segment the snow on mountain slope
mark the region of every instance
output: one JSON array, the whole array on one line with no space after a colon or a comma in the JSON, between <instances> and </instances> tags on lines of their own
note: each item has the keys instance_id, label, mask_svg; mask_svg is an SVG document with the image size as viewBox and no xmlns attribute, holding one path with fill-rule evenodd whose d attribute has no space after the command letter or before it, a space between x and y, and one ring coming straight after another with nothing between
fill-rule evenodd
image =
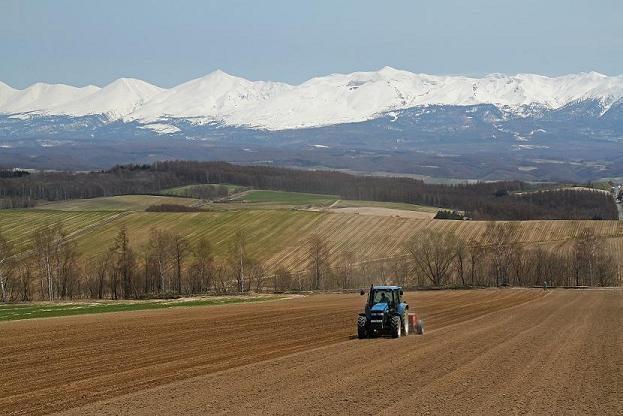
<instances>
[{"instance_id":1,"label":"snow on mountain slope","mask_svg":"<svg viewBox=\"0 0 623 416\"><path fill-rule=\"evenodd\" d=\"M126 78L122 78L113 82L92 94L71 102L53 107L49 111L55 114L63 114L80 116L94 114L104 114L111 118L121 118L134 111L139 108L153 97L165 90L141 80Z\"/></svg>"},{"instance_id":2,"label":"snow on mountain slope","mask_svg":"<svg viewBox=\"0 0 623 416\"><path fill-rule=\"evenodd\" d=\"M229 124L234 120L246 120L244 114L250 114L249 108L260 106L264 104L272 98L293 87L282 83L258 81L254 82L227 74L222 71L218 70L200 78L192 80L158 94L142 107L130 115L131 118L147 121L153 121L163 117L196 118L198 122L205 121L222 121ZM244 121L237 124L248 124Z\"/></svg>"},{"instance_id":3,"label":"snow on mountain slope","mask_svg":"<svg viewBox=\"0 0 623 416\"><path fill-rule=\"evenodd\" d=\"M52 114L84 115L89 114L105 114L112 118L150 123L160 122L169 118L183 118L197 124L215 121L229 125L239 125L276 130L319 126L368 120L390 111L429 105L463 105L492 104L505 109L507 114L525 115L525 108L531 106L556 109L575 102L586 100L597 100L604 112L614 103L623 98L623 76L612 77L593 72L551 77L529 74L508 75L493 74L480 78L461 76L438 76L413 73L386 67L378 71L337 74L314 78L296 86L275 82L251 81L226 74L220 70L170 89L164 90L139 80L120 79L101 89L94 87L76 88L63 85L36 84L24 90L15 90L4 84L0 84L0 113L16 113L34 111Z\"/></svg>"},{"instance_id":4,"label":"snow on mountain slope","mask_svg":"<svg viewBox=\"0 0 623 416\"><path fill-rule=\"evenodd\" d=\"M357 72L349 74L337 74L312 79L297 86L286 89L266 102L252 104L243 111L232 113L224 120L231 124L247 125L277 130L318 126L369 120L389 111L425 105L462 105L493 104L497 106L516 108L527 105L540 105L549 108L558 108L576 100L599 99L606 106L623 97L623 77L609 77L595 73L571 75L554 78L527 74L512 76L495 74L480 78L472 78L461 76L436 76L417 74L386 67L376 72Z\"/></svg>"},{"instance_id":5,"label":"snow on mountain slope","mask_svg":"<svg viewBox=\"0 0 623 416\"><path fill-rule=\"evenodd\" d=\"M0 111L8 100L14 95L17 90L16 90L4 83L0 81Z\"/></svg>"},{"instance_id":6,"label":"snow on mountain slope","mask_svg":"<svg viewBox=\"0 0 623 416\"><path fill-rule=\"evenodd\" d=\"M0 102L0 112L9 114L20 113L37 112L53 114L49 111L54 107L78 100L99 91L100 88L92 85L80 88L61 84L54 84L36 83L23 90L14 90L8 100L4 103Z\"/></svg>"}]
</instances>

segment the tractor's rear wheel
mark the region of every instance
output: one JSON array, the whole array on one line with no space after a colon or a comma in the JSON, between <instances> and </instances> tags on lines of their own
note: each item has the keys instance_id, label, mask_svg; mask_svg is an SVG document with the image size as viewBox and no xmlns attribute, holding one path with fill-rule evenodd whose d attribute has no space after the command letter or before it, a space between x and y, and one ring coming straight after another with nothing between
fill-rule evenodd
<instances>
[{"instance_id":1,"label":"tractor's rear wheel","mask_svg":"<svg viewBox=\"0 0 623 416\"><path fill-rule=\"evenodd\" d=\"M392 337L395 338L399 338L402 334L402 325L400 316L393 316L391 321Z\"/></svg>"},{"instance_id":2,"label":"tractor's rear wheel","mask_svg":"<svg viewBox=\"0 0 623 416\"><path fill-rule=\"evenodd\" d=\"M357 328L358 338L360 339L367 338L367 332L366 325L367 321L366 317L362 316L359 316L357 322Z\"/></svg>"}]
</instances>

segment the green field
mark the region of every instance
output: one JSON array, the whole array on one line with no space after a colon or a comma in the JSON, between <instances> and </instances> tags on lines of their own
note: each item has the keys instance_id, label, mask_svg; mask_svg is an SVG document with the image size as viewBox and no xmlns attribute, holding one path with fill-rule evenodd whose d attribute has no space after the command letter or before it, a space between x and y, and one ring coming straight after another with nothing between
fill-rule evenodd
<instances>
[{"instance_id":1,"label":"green field","mask_svg":"<svg viewBox=\"0 0 623 416\"><path fill-rule=\"evenodd\" d=\"M230 194L235 193L241 192L248 189L237 185L223 184L196 184L194 185L189 185L165 189L160 191L159 193L166 196L191 197L195 197L194 195L201 193L202 189L223 186L227 188Z\"/></svg>"},{"instance_id":2,"label":"green field","mask_svg":"<svg viewBox=\"0 0 623 416\"><path fill-rule=\"evenodd\" d=\"M71 239L77 242L79 252L88 257L97 255L105 251L112 243L121 226L126 226L133 246L140 250L148 240L151 229L156 229L179 233L186 236L192 243L203 237L211 241L217 255L226 253L236 232L243 229L249 241L248 250L251 255L266 258L288 245L294 244L298 232L313 229L315 222L328 215L314 212L283 210L245 210L212 212L178 213L127 211L123 212L103 211L86 211L82 212L24 209L26 210L5 210L0 216L0 232L16 244L18 250L26 250L32 233L37 227L48 224L61 223Z\"/></svg>"},{"instance_id":3,"label":"green field","mask_svg":"<svg viewBox=\"0 0 623 416\"><path fill-rule=\"evenodd\" d=\"M24 250L28 249L29 241L34 230L41 226L61 223L67 233L69 238L75 239L81 236L108 226L113 226L117 220L129 213L123 212L101 211L63 211L28 209L22 210L5 210L0 212L0 232L9 239L15 243L17 250Z\"/></svg>"},{"instance_id":4,"label":"green field","mask_svg":"<svg viewBox=\"0 0 623 416\"><path fill-rule=\"evenodd\" d=\"M227 202L213 203L200 199L183 196L185 192L191 192L192 187L200 187L203 185L191 185L185 187L171 188L162 192L180 196L128 195L50 202L38 205L36 210L73 211L144 211L152 205L170 204L197 207L212 210L269 209L314 208L321 208L330 206L334 208L353 207L373 207L425 212L436 212L439 208L400 203L369 201L339 200L339 196L318 194L261 190L251 190L241 192ZM229 186L233 189L239 190L244 188Z\"/></svg>"},{"instance_id":5,"label":"green field","mask_svg":"<svg viewBox=\"0 0 623 416\"><path fill-rule=\"evenodd\" d=\"M117 312L175 308L180 307L211 306L239 303L261 302L280 299L282 297L270 296L239 297L224 297L204 298L188 300L146 301L101 301L88 303L84 302L78 303L64 303L4 304L0 304L0 321L5 321L68 316L90 314Z\"/></svg>"},{"instance_id":6,"label":"green field","mask_svg":"<svg viewBox=\"0 0 623 416\"><path fill-rule=\"evenodd\" d=\"M339 202L333 208L358 207L373 207L394 209L410 211L414 211L435 213L442 208L404 203L383 202L377 201L368 201L346 200L339 200Z\"/></svg>"},{"instance_id":7,"label":"green field","mask_svg":"<svg viewBox=\"0 0 623 416\"><path fill-rule=\"evenodd\" d=\"M201 200L188 198L178 197L147 195L123 195L115 196L52 202L39 205L36 209L41 209L67 211L143 211L152 205L171 204L189 206L200 206L203 204Z\"/></svg>"},{"instance_id":8,"label":"green field","mask_svg":"<svg viewBox=\"0 0 623 416\"><path fill-rule=\"evenodd\" d=\"M339 197L334 195L329 195L305 193L262 190L252 190L242 194L237 198L236 198L231 201L238 201L247 203L260 204L289 205L293 206L308 205L320 205L318 206L330 205L339 199Z\"/></svg>"}]
</instances>

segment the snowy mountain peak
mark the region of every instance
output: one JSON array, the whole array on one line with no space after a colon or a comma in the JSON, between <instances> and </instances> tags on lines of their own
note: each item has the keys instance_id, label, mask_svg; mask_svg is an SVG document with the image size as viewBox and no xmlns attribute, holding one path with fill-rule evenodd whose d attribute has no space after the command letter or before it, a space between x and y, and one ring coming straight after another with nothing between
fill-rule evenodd
<instances>
[{"instance_id":1,"label":"snowy mountain peak","mask_svg":"<svg viewBox=\"0 0 623 416\"><path fill-rule=\"evenodd\" d=\"M22 90L16 90L0 109L0 112L7 113L26 113L35 112L48 113L56 106L76 101L93 93L99 90L99 88L91 85L84 87L75 87L63 84L36 83Z\"/></svg>"},{"instance_id":2,"label":"snowy mountain peak","mask_svg":"<svg viewBox=\"0 0 623 416\"><path fill-rule=\"evenodd\" d=\"M198 122L221 121L226 122L232 114L242 112L250 106L266 101L281 92L291 87L286 84L260 81L252 81L230 75L220 70L217 70L203 77L192 80L158 94L141 108L131 114L132 118L141 120L154 121L164 116L171 117L199 119Z\"/></svg>"},{"instance_id":3,"label":"snowy mountain peak","mask_svg":"<svg viewBox=\"0 0 623 416\"><path fill-rule=\"evenodd\" d=\"M49 111L60 114L80 116L94 114L100 114L108 116L110 118L123 118L143 105L156 95L165 90L141 80L130 78L120 78L89 95L82 98L63 105L56 106Z\"/></svg>"},{"instance_id":4,"label":"snowy mountain peak","mask_svg":"<svg viewBox=\"0 0 623 416\"><path fill-rule=\"evenodd\" d=\"M78 88L60 84L56 85L37 83L23 90L16 90L0 82L0 114L33 113L76 115L102 114L111 119L136 120L142 123L152 123L170 118L183 118L197 124L217 122L229 125L241 125L274 130L312 127L369 120L391 111L430 105L451 105L456 106L491 104L504 109L506 113L521 115L529 108L557 109L584 100L594 100L600 104L602 113L623 97L623 76L613 77L595 72L590 72L553 77L531 74L504 75L492 74L480 78L463 76L441 76L413 73L386 66L376 71L335 74L313 78L298 85L290 85L278 82L252 81L217 70L169 89L163 89L137 79L121 78L102 88L92 86Z\"/></svg>"},{"instance_id":5,"label":"snowy mountain peak","mask_svg":"<svg viewBox=\"0 0 623 416\"><path fill-rule=\"evenodd\" d=\"M13 88L5 83L1 81L0 82L0 91L15 91L17 90Z\"/></svg>"}]
</instances>

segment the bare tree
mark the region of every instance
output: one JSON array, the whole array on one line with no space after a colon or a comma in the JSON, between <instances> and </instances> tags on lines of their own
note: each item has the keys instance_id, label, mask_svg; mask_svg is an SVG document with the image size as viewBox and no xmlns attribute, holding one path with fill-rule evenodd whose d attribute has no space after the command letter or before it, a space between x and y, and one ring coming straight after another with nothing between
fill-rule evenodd
<instances>
[{"instance_id":1,"label":"bare tree","mask_svg":"<svg viewBox=\"0 0 623 416\"><path fill-rule=\"evenodd\" d=\"M484 267L483 263L486 256L486 250L482 246L476 245L472 245L468 247L469 274L470 285L473 286L478 283L479 285L482 281L482 270Z\"/></svg>"},{"instance_id":2,"label":"bare tree","mask_svg":"<svg viewBox=\"0 0 623 416\"><path fill-rule=\"evenodd\" d=\"M103 254L96 259L95 260L95 270L93 271L95 276L95 284L94 293L98 299L104 299L104 289L106 286L106 281L109 276L112 263L112 252L109 250Z\"/></svg>"},{"instance_id":3,"label":"bare tree","mask_svg":"<svg viewBox=\"0 0 623 416\"><path fill-rule=\"evenodd\" d=\"M190 267L190 284L192 293L200 293L211 289L213 284L214 262L213 248L209 241L202 237L197 243L193 251L194 257L193 261Z\"/></svg>"},{"instance_id":4,"label":"bare tree","mask_svg":"<svg viewBox=\"0 0 623 416\"><path fill-rule=\"evenodd\" d=\"M514 222L490 222L487 226L485 234L489 237L492 264L497 286L504 284L508 284L510 267L509 260L517 247L516 243L517 237L519 231L518 224Z\"/></svg>"},{"instance_id":5,"label":"bare tree","mask_svg":"<svg viewBox=\"0 0 623 416\"><path fill-rule=\"evenodd\" d=\"M31 286L34 279L33 267L31 259L24 259L19 262L17 269L18 298L23 302L31 301L32 299Z\"/></svg>"},{"instance_id":6,"label":"bare tree","mask_svg":"<svg viewBox=\"0 0 623 416\"><path fill-rule=\"evenodd\" d=\"M41 286L42 293L47 295L48 300L53 301L57 295L59 271L61 262L61 253L64 240L66 235L60 224L55 224L51 225L43 225L35 230L32 237L34 254L39 263Z\"/></svg>"},{"instance_id":7,"label":"bare tree","mask_svg":"<svg viewBox=\"0 0 623 416\"><path fill-rule=\"evenodd\" d=\"M57 267L57 271L56 273L59 284L59 296L64 299L67 298L72 299L80 289L80 276L82 272L79 262L79 258L76 243L72 241L65 241L59 248Z\"/></svg>"},{"instance_id":8,"label":"bare tree","mask_svg":"<svg viewBox=\"0 0 623 416\"><path fill-rule=\"evenodd\" d=\"M339 260L339 264L336 268L337 274L339 277L339 284L341 289L345 289L352 285L354 277L354 272L356 260L355 254L349 250L345 250L340 253Z\"/></svg>"},{"instance_id":9,"label":"bare tree","mask_svg":"<svg viewBox=\"0 0 623 416\"><path fill-rule=\"evenodd\" d=\"M510 257L506 260L509 264L509 271L511 276L513 280L512 284L521 286L525 284L528 272L529 264L526 253L524 249L518 245L514 245L513 249L510 253Z\"/></svg>"},{"instance_id":10,"label":"bare tree","mask_svg":"<svg viewBox=\"0 0 623 416\"><path fill-rule=\"evenodd\" d=\"M314 234L307 239L308 250L308 264L311 275L311 290L320 290L323 280L329 268L329 253L328 248L323 239L318 234Z\"/></svg>"},{"instance_id":11,"label":"bare tree","mask_svg":"<svg viewBox=\"0 0 623 416\"><path fill-rule=\"evenodd\" d=\"M462 286L466 286L465 276L467 272L465 271L467 258L469 254L469 250L467 244L463 239L457 238L455 250L455 257L456 273L460 281Z\"/></svg>"},{"instance_id":12,"label":"bare tree","mask_svg":"<svg viewBox=\"0 0 623 416\"><path fill-rule=\"evenodd\" d=\"M188 241L185 237L178 233L173 235L171 241L171 245L174 263L175 265L175 289L178 295L182 293L182 274L183 264L185 259L190 252L190 245Z\"/></svg>"},{"instance_id":13,"label":"bare tree","mask_svg":"<svg viewBox=\"0 0 623 416\"><path fill-rule=\"evenodd\" d=\"M596 280L592 283L602 287L611 286L617 286L617 265L615 260L612 256L605 254L607 253L602 252L594 270Z\"/></svg>"},{"instance_id":14,"label":"bare tree","mask_svg":"<svg viewBox=\"0 0 623 416\"><path fill-rule=\"evenodd\" d=\"M14 246L12 242L8 240L0 233L0 294L2 302L7 302L7 282L12 269L13 258L14 254Z\"/></svg>"},{"instance_id":15,"label":"bare tree","mask_svg":"<svg viewBox=\"0 0 623 416\"><path fill-rule=\"evenodd\" d=\"M224 261L215 262L214 269L214 278L215 288L217 292L222 293L228 293L230 288L229 284L231 280L233 271L230 266L229 262Z\"/></svg>"},{"instance_id":16,"label":"bare tree","mask_svg":"<svg viewBox=\"0 0 623 416\"><path fill-rule=\"evenodd\" d=\"M283 266L279 266L275 271L273 277L273 290L279 292L287 290L292 288L292 284L293 278L292 273L288 269Z\"/></svg>"},{"instance_id":17,"label":"bare tree","mask_svg":"<svg viewBox=\"0 0 623 416\"><path fill-rule=\"evenodd\" d=\"M406 245L406 249L411 258L414 270L418 273L424 276L435 286L440 286L444 284L449 274L456 255L458 240L453 232L440 232L432 230L424 230L409 240Z\"/></svg>"},{"instance_id":18,"label":"bare tree","mask_svg":"<svg viewBox=\"0 0 623 416\"><path fill-rule=\"evenodd\" d=\"M231 266L234 271L238 287L238 292L243 292L246 290L245 273L245 265L248 261L247 254L247 236L243 229L238 229L235 233L230 252L230 260Z\"/></svg>"},{"instance_id":19,"label":"bare tree","mask_svg":"<svg viewBox=\"0 0 623 416\"><path fill-rule=\"evenodd\" d=\"M153 267L158 277L158 292L167 292L168 288L169 273L170 267L171 239L171 235L167 232L156 229L151 229L150 236L147 245L148 258L150 262L153 262Z\"/></svg>"},{"instance_id":20,"label":"bare tree","mask_svg":"<svg viewBox=\"0 0 623 416\"><path fill-rule=\"evenodd\" d=\"M249 286L253 286L256 292L260 292L263 290L266 277L266 272L264 266L260 261L253 259L248 262L247 269L248 282Z\"/></svg>"},{"instance_id":21,"label":"bare tree","mask_svg":"<svg viewBox=\"0 0 623 416\"><path fill-rule=\"evenodd\" d=\"M586 227L580 231L578 236L574 241L572 248L572 268L575 279L575 285L578 286L582 283L589 285L593 285L594 272L598 262L598 255L603 249L602 243L595 234L593 229Z\"/></svg>"},{"instance_id":22,"label":"bare tree","mask_svg":"<svg viewBox=\"0 0 623 416\"><path fill-rule=\"evenodd\" d=\"M127 299L136 295L133 280L135 272L136 261L134 252L130 246L128 233L126 227L122 225L117 235L111 248L111 253L113 256L113 260L114 274L121 280L123 297Z\"/></svg>"}]
</instances>

